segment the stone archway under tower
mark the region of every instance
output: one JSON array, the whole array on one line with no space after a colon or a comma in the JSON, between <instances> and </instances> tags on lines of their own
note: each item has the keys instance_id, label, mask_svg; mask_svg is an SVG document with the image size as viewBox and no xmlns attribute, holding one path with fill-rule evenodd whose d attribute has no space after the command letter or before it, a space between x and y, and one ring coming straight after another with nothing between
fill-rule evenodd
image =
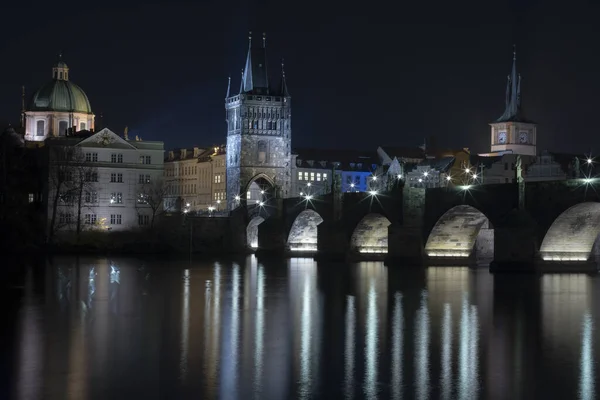
<instances>
[{"instance_id":1,"label":"stone archway under tower","mask_svg":"<svg viewBox=\"0 0 600 400\"><path fill-rule=\"evenodd\" d=\"M275 197L275 187L273 179L264 173L260 173L251 178L245 186L242 189L240 194L249 206L254 204L267 203L271 199Z\"/></svg>"}]
</instances>

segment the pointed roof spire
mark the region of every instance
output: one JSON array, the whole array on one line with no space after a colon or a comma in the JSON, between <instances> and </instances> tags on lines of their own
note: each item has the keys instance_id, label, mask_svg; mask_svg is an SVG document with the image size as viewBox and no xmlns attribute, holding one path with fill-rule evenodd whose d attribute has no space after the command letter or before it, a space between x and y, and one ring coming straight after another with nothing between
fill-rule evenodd
<instances>
[{"instance_id":1,"label":"pointed roof spire","mask_svg":"<svg viewBox=\"0 0 600 400\"><path fill-rule=\"evenodd\" d=\"M228 79L228 83L227 87L226 98L229 98L230 96L231 77L229 74Z\"/></svg>"},{"instance_id":2,"label":"pointed roof spire","mask_svg":"<svg viewBox=\"0 0 600 400\"><path fill-rule=\"evenodd\" d=\"M252 48L252 37L250 31L249 40L249 47L243 75L243 93L265 94L269 94L269 84L267 70L267 62L265 45L266 41L266 35L263 35L263 47L259 48Z\"/></svg>"},{"instance_id":3,"label":"pointed roof spire","mask_svg":"<svg viewBox=\"0 0 600 400\"><path fill-rule=\"evenodd\" d=\"M266 34L267 33L263 32L263 48L266 48Z\"/></svg>"},{"instance_id":4,"label":"pointed roof spire","mask_svg":"<svg viewBox=\"0 0 600 400\"><path fill-rule=\"evenodd\" d=\"M244 69L242 69L241 72L241 76L240 87L239 94L242 94L244 90Z\"/></svg>"},{"instance_id":5,"label":"pointed roof spire","mask_svg":"<svg viewBox=\"0 0 600 400\"><path fill-rule=\"evenodd\" d=\"M290 96L287 88L285 72L284 65L284 60L282 57L281 64L281 68L282 76L281 74L280 94L283 96L288 97Z\"/></svg>"},{"instance_id":6,"label":"pointed roof spire","mask_svg":"<svg viewBox=\"0 0 600 400\"><path fill-rule=\"evenodd\" d=\"M521 108L521 76L517 73L516 60L516 45L513 45L513 60L511 73L507 79L507 83L505 105L505 110L501 117L495 122L527 122L522 113Z\"/></svg>"}]
</instances>

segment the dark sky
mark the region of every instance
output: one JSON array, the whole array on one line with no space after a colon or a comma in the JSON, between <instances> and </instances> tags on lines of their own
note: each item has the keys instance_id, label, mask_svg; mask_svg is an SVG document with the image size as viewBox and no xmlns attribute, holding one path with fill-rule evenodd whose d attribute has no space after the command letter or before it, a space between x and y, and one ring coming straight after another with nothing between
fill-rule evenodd
<instances>
[{"instance_id":1,"label":"dark sky","mask_svg":"<svg viewBox=\"0 0 600 400\"><path fill-rule=\"evenodd\" d=\"M578 0L551 5L546 1L486 1L472 2L438 1L418 2L333 2L287 1L267 2L196 1L199 5L171 2L163 4L64 3L46 2L21 8L2 6L4 39L0 41L0 120L18 121L21 85L25 85L28 95L51 77L51 68L60 50L71 69L71 79L85 90L96 115L104 114L104 124L119 134L127 124L131 134L138 134L147 140L164 140L166 148L225 143L224 102L228 74L232 76L232 88L239 89L239 75L246 56L248 30L253 30L256 38L266 30L271 72L278 79L280 58L284 56L289 89L293 98L293 147L375 148L379 145L417 145L433 134L440 145L488 151L490 138L488 123L503 113L506 78L510 71L513 42L517 45L519 71L523 76L523 103L526 116L538 122L538 150L585 152L595 148L600 155L600 138L596 124L600 106L600 42L599 7Z\"/></svg>"}]
</instances>

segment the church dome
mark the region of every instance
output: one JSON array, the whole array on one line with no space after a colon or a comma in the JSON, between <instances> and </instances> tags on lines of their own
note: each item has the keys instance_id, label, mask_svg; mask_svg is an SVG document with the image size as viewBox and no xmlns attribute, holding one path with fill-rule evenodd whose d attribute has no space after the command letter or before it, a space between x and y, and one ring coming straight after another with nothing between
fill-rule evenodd
<instances>
[{"instance_id":1,"label":"church dome","mask_svg":"<svg viewBox=\"0 0 600 400\"><path fill-rule=\"evenodd\" d=\"M60 59L53 67L53 80L39 88L32 97L29 107L29 111L47 111L70 112L77 112L91 114L92 110L87 96L83 90L77 85L69 81L69 68L65 62Z\"/></svg>"}]
</instances>

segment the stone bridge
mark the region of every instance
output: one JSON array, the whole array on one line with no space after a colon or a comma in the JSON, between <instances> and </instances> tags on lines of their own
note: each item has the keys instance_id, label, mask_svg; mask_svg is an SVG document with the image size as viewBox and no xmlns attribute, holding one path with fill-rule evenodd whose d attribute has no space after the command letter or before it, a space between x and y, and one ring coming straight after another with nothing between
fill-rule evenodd
<instances>
[{"instance_id":1,"label":"stone bridge","mask_svg":"<svg viewBox=\"0 0 600 400\"><path fill-rule=\"evenodd\" d=\"M600 184L590 180L577 179L566 181L487 185L427 189L400 187L382 194L358 193L331 194L312 198L273 199L262 206L249 206L246 221L247 245L253 249L270 252L274 251L314 255L321 258L375 260L385 259L389 264L468 265L491 265L494 270L514 268L521 270L543 265L545 269L594 268L600 257L600 245L596 244L600 229Z\"/></svg>"}]
</instances>

